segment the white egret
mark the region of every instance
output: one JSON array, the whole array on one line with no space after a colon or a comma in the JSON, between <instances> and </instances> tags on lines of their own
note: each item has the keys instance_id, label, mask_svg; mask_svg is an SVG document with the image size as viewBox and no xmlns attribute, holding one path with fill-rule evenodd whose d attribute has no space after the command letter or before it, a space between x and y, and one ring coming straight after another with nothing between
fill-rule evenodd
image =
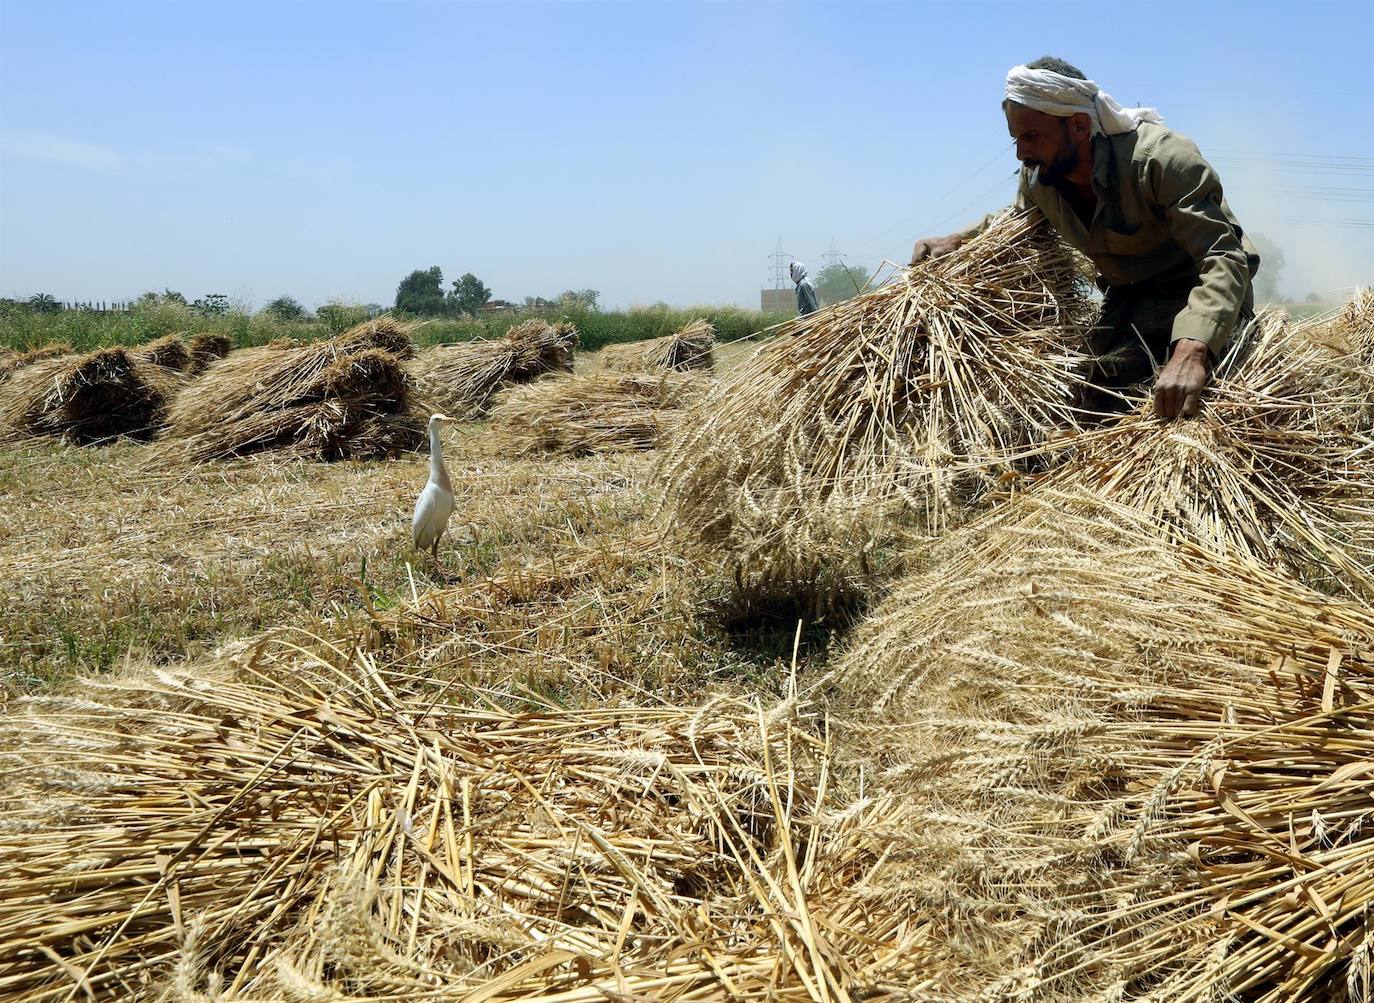
<instances>
[{"instance_id":1,"label":"white egret","mask_svg":"<svg viewBox=\"0 0 1374 1003\"><path fill-rule=\"evenodd\" d=\"M428 425L430 444L430 469L429 478L416 503L412 526L412 540L416 551L428 549L436 561L439 542L445 530L454 506L454 497L450 480L444 462L439 430L442 423L455 420L437 412L430 419Z\"/></svg>"}]
</instances>

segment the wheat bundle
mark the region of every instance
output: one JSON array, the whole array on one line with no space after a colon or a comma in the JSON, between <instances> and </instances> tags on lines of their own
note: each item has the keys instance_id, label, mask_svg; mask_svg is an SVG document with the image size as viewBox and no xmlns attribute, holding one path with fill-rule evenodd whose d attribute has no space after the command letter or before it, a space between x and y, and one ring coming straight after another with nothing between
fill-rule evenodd
<instances>
[{"instance_id":1,"label":"wheat bundle","mask_svg":"<svg viewBox=\"0 0 1374 1003\"><path fill-rule=\"evenodd\" d=\"M511 388L498 395L490 414L495 439L505 451L518 455L549 453L573 455L654 448L681 410L706 392L710 381L694 373L663 372L656 374L602 373L560 375Z\"/></svg>"},{"instance_id":2,"label":"wheat bundle","mask_svg":"<svg viewBox=\"0 0 1374 1003\"><path fill-rule=\"evenodd\" d=\"M189 371L192 365L192 355L186 342L177 334L169 334L131 349L130 354L134 357L148 363L184 372Z\"/></svg>"},{"instance_id":3,"label":"wheat bundle","mask_svg":"<svg viewBox=\"0 0 1374 1003\"><path fill-rule=\"evenodd\" d=\"M1148 517L1090 494L1049 492L1022 500L943 543L943 561L897 585L828 676L842 720L853 722L855 746L884 749L882 788L907 803L923 850L875 881L927 890L918 908L940 919L930 936L949 950L951 966L930 998L1086 1000L1314 1000L1349 972L1372 934L1367 914L1374 886L1365 876L1374 845L1367 809L1374 692L1374 615L1365 607L1332 599L1238 555L1163 537Z\"/></svg>"},{"instance_id":4,"label":"wheat bundle","mask_svg":"<svg viewBox=\"0 0 1374 1003\"><path fill-rule=\"evenodd\" d=\"M203 372L215 360L227 356L234 346L233 341L228 335L212 332L203 332L193 336L186 345L191 357L188 372L197 375Z\"/></svg>"},{"instance_id":5,"label":"wheat bundle","mask_svg":"<svg viewBox=\"0 0 1374 1003\"><path fill-rule=\"evenodd\" d=\"M1140 510L1168 531L1207 541L1220 549L1245 551L1266 563L1282 565L1313 581L1326 581L1338 570L1340 586L1374 595L1374 581L1367 570L1374 559L1374 443L1369 434L1370 383L1359 367L1290 330L1285 314L1273 310L1259 317L1249 342L1240 346L1206 393L1199 418L1166 423L1154 418L1152 400L1146 400L1119 422L1080 436L1067 460L1050 478L1056 485L1088 485L1109 498Z\"/></svg>"},{"instance_id":6,"label":"wheat bundle","mask_svg":"<svg viewBox=\"0 0 1374 1003\"><path fill-rule=\"evenodd\" d=\"M1036 450L1052 435L1075 427L1075 404L1086 360L1082 353L1080 284L1071 257L1037 215L1009 215L952 255L903 271L875 290L792 322L690 413L664 451L663 473L674 528L725 551L743 571L768 579L809 579L828 567L853 570L888 540L895 513L916 517L933 530L960 512L1020 456Z\"/></svg>"},{"instance_id":7,"label":"wheat bundle","mask_svg":"<svg viewBox=\"0 0 1374 1003\"><path fill-rule=\"evenodd\" d=\"M121 436L149 439L163 426L171 402L185 384L185 377L177 371L141 360L122 348L110 348L84 354L56 355L17 369L0 391L0 426L6 439L53 435L78 444L101 443Z\"/></svg>"},{"instance_id":8,"label":"wheat bundle","mask_svg":"<svg viewBox=\"0 0 1374 1003\"><path fill-rule=\"evenodd\" d=\"M416 350L411 335L414 325L402 323L390 315L382 315L349 328L333 339L339 351L361 351L371 348L381 349L402 360L415 358Z\"/></svg>"},{"instance_id":9,"label":"wheat bundle","mask_svg":"<svg viewBox=\"0 0 1374 1003\"><path fill-rule=\"evenodd\" d=\"M576 327L567 321L551 324L535 318L510 327L503 338L517 350L518 356L511 378L514 382L523 382L547 373L572 372L574 351L578 342Z\"/></svg>"},{"instance_id":10,"label":"wheat bundle","mask_svg":"<svg viewBox=\"0 0 1374 1003\"><path fill-rule=\"evenodd\" d=\"M268 450L327 460L376 458L415 448L423 439L423 420L412 407L413 382L394 355L378 347L367 347L366 339L353 338L319 342L297 348L264 347L237 351L211 365L204 375L176 399L169 416L168 437L177 441L170 448L191 460L206 460Z\"/></svg>"},{"instance_id":11,"label":"wheat bundle","mask_svg":"<svg viewBox=\"0 0 1374 1003\"><path fill-rule=\"evenodd\" d=\"M709 321L699 318L690 322L673 334L643 341L608 345L596 354L597 364L608 369L625 371L686 370L711 370L714 366L713 352L715 341L715 330Z\"/></svg>"},{"instance_id":12,"label":"wheat bundle","mask_svg":"<svg viewBox=\"0 0 1374 1003\"><path fill-rule=\"evenodd\" d=\"M53 343L22 352L6 351L0 358L0 382L4 381L17 370L34 363L72 353L70 345Z\"/></svg>"},{"instance_id":13,"label":"wheat bundle","mask_svg":"<svg viewBox=\"0 0 1374 1003\"><path fill-rule=\"evenodd\" d=\"M835 813L825 806L824 744L794 719L723 701L697 708L620 708L510 712L479 696L480 709L401 695L374 670L358 665L274 681L172 675L121 684L97 683L78 699L35 699L0 723L8 786L0 843L0 1000L184 998L215 990L236 1000L416 998L591 1001L612 997L759 1000L844 999L913 984L921 953L918 924L855 889L879 855L871 833L882 821L874 807Z\"/></svg>"},{"instance_id":14,"label":"wheat bundle","mask_svg":"<svg viewBox=\"0 0 1374 1003\"><path fill-rule=\"evenodd\" d=\"M571 371L573 349L576 343L576 330L568 324L551 325L539 320L530 320L514 327L501 339L479 340L435 347L422 355L409 368L425 397L437 409L455 418L476 418L488 411L497 392L507 386L529 382L544 374Z\"/></svg>"}]
</instances>

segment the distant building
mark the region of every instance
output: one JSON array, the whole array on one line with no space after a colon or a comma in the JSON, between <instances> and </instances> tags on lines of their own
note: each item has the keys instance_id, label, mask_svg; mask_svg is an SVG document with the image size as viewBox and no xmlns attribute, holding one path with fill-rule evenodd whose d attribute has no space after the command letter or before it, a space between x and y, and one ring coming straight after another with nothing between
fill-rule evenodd
<instances>
[{"instance_id":1,"label":"distant building","mask_svg":"<svg viewBox=\"0 0 1374 1003\"><path fill-rule=\"evenodd\" d=\"M796 293L794 289L784 288L780 289L761 289L760 310L767 313L795 313L797 308Z\"/></svg>"},{"instance_id":2,"label":"distant building","mask_svg":"<svg viewBox=\"0 0 1374 1003\"><path fill-rule=\"evenodd\" d=\"M491 313L516 310L516 304L500 299L493 299L482 305L479 309L481 313Z\"/></svg>"}]
</instances>

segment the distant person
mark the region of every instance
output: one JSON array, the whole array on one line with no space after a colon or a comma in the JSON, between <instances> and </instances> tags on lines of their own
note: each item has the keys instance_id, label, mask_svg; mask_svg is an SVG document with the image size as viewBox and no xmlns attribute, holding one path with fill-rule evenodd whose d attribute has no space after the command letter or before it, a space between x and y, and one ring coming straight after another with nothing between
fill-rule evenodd
<instances>
[{"instance_id":1,"label":"distant person","mask_svg":"<svg viewBox=\"0 0 1374 1003\"><path fill-rule=\"evenodd\" d=\"M797 304L799 316L805 316L818 310L819 306L817 294L813 285L807 277L807 270L804 264L798 261L792 261L789 267L790 276L796 285Z\"/></svg>"},{"instance_id":2,"label":"distant person","mask_svg":"<svg viewBox=\"0 0 1374 1003\"><path fill-rule=\"evenodd\" d=\"M1015 206L1039 209L1067 243L1089 256L1099 272L1097 281L1106 298L1088 339L1097 360L1092 382L1117 390L1145 381L1158 369L1154 390L1156 414L1167 418L1195 416L1212 367L1253 316L1252 282L1260 259L1223 197L1220 179L1191 140L1165 127L1159 114L1151 108L1123 108L1073 65L1049 56L1008 71L1003 108L1022 168ZM988 226L986 220L965 232L917 241L911 263L948 253Z\"/></svg>"}]
</instances>

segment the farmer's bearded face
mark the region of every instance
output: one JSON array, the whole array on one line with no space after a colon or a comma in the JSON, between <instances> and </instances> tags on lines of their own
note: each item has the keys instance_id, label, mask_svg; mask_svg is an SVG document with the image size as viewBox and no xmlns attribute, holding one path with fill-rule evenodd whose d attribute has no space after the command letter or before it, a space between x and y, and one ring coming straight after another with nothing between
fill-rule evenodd
<instances>
[{"instance_id":1,"label":"farmer's bearded face","mask_svg":"<svg viewBox=\"0 0 1374 1003\"><path fill-rule=\"evenodd\" d=\"M1027 167L1038 170L1038 183L1052 185L1060 182L1080 163L1079 151L1070 134L1069 119L1049 115L1009 101L1004 104L1009 132L1015 142L1017 158Z\"/></svg>"}]
</instances>

